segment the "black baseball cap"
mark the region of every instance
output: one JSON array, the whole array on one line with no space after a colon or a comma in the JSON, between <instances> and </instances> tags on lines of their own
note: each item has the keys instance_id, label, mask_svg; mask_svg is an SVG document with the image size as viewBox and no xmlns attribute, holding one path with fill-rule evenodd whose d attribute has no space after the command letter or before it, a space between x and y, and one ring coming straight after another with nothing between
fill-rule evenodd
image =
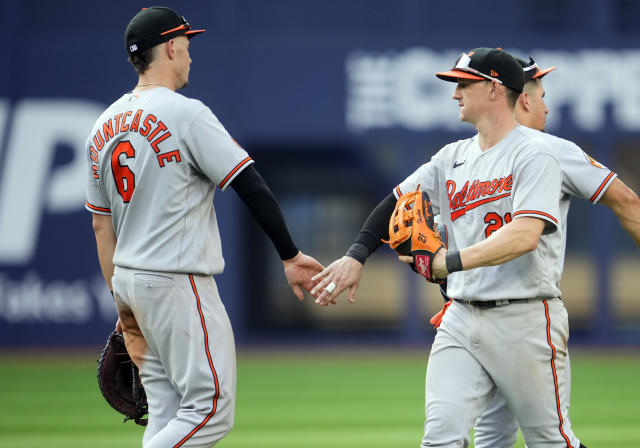
<instances>
[{"instance_id":1,"label":"black baseball cap","mask_svg":"<svg viewBox=\"0 0 640 448\"><path fill-rule=\"evenodd\" d=\"M541 69L535 62L531 56L528 63L518 57L517 59L524 71L525 77L525 83L533 79L541 78L550 72L556 69L555 65L546 69Z\"/></svg>"},{"instance_id":2,"label":"black baseball cap","mask_svg":"<svg viewBox=\"0 0 640 448\"><path fill-rule=\"evenodd\" d=\"M192 30L190 25L183 16L180 15L170 8L158 6L152 6L154 7L144 8L133 17L129 23L125 32L124 41L128 54L133 55L139 54L159 44L181 35L191 38L198 34L205 32L205 30Z\"/></svg>"},{"instance_id":3,"label":"black baseball cap","mask_svg":"<svg viewBox=\"0 0 640 448\"><path fill-rule=\"evenodd\" d=\"M437 77L445 81L456 82L460 79L489 80L493 80L498 82L521 93L524 86L524 73L522 68L515 57L500 48L489 48L481 47L468 52L469 53L462 53L450 71L436 73Z\"/></svg>"}]
</instances>

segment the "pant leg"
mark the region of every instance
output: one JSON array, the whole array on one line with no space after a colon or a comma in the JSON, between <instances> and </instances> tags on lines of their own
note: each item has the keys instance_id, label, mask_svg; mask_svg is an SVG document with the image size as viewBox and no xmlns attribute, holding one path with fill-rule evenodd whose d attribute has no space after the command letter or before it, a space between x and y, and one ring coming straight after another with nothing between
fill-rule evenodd
<instances>
[{"instance_id":1,"label":"pant leg","mask_svg":"<svg viewBox=\"0 0 640 448\"><path fill-rule=\"evenodd\" d=\"M474 428L474 446L477 448L512 448L517 440L518 424L505 399L501 392L498 389L485 410L476 422Z\"/></svg>"},{"instance_id":2,"label":"pant leg","mask_svg":"<svg viewBox=\"0 0 640 448\"><path fill-rule=\"evenodd\" d=\"M486 371L478 361L469 351L467 347L473 337L473 316L454 302L445 315L436 335L428 361L426 380L426 412L425 431L421 447L468 447L470 442L470 431L474 422L485 407L495 391L495 385Z\"/></svg>"},{"instance_id":3,"label":"pant leg","mask_svg":"<svg viewBox=\"0 0 640 448\"><path fill-rule=\"evenodd\" d=\"M127 293L127 286L133 287L132 276L121 281L122 275L119 275L117 280L113 278L114 296L119 318L120 318L127 351L138 368L141 381L146 393L149 411L148 421L143 438L143 445L165 426L171 419L176 417L177 410L179 409L181 397L172 386L160 361L157 349L154 344L149 345L137 322L135 315L129 303L125 302L131 295ZM129 284L125 281L129 280Z\"/></svg>"},{"instance_id":4,"label":"pant leg","mask_svg":"<svg viewBox=\"0 0 640 448\"><path fill-rule=\"evenodd\" d=\"M146 446L153 437L164 428L165 428L170 421L175 418L180 407L181 397L172 385L168 378L164 369L157 356L149 356L145 361L145 368L140 372L143 385L147 394L149 413L148 425L146 426L143 438L143 446Z\"/></svg>"},{"instance_id":5,"label":"pant leg","mask_svg":"<svg viewBox=\"0 0 640 448\"><path fill-rule=\"evenodd\" d=\"M517 439L518 424L502 393L498 390L486 409L477 421L474 428L474 444L476 448L512 448ZM570 361L568 353L566 359L564 396L563 400L565 408L565 414L569 418L571 376Z\"/></svg>"},{"instance_id":6,"label":"pant leg","mask_svg":"<svg viewBox=\"0 0 640 448\"><path fill-rule=\"evenodd\" d=\"M566 310L559 299L535 300L529 303L513 304L483 311L482 338L483 342L477 352L478 357L493 379L507 401L517 420L529 448L577 448L580 443L572 431L568 415L567 353L568 323Z\"/></svg>"},{"instance_id":7,"label":"pant leg","mask_svg":"<svg viewBox=\"0 0 640 448\"><path fill-rule=\"evenodd\" d=\"M164 426L150 437L145 436L144 448L189 447L211 447L226 435L233 426L235 402L236 372L235 347L230 323L212 277L134 271L131 275L131 308L148 343L151 359L156 352L159 366L151 361L148 368L141 371L144 386L150 385L150 418L153 413L158 423L175 413ZM171 386L180 399L177 409L172 403L163 407L163 400L168 397L173 402L174 397L167 385Z\"/></svg>"}]
</instances>

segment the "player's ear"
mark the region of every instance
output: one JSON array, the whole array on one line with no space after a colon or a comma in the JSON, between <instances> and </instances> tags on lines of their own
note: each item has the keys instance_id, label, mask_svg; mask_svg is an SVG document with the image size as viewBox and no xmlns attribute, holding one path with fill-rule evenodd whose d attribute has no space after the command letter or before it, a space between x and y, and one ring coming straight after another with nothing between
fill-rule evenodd
<instances>
[{"instance_id":1,"label":"player's ear","mask_svg":"<svg viewBox=\"0 0 640 448\"><path fill-rule=\"evenodd\" d=\"M500 86L500 84L496 81L493 80L489 82L489 94L491 98L495 98L497 96Z\"/></svg>"},{"instance_id":2,"label":"player's ear","mask_svg":"<svg viewBox=\"0 0 640 448\"><path fill-rule=\"evenodd\" d=\"M176 53L175 44L175 39L170 39L164 43L165 50L169 59L171 60L175 58Z\"/></svg>"},{"instance_id":3,"label":"player's ear","mask_svg":"<svg viewBox=\"0 0 640 448\"><path fill-rule=\"evenodd\" d=\"M520 105L523 111L527 112L527 113L531 111L530 101L529 99L529 95L527 91L523 91L519 96L517 100L517 101Z\"/></svg>"}]
</instances>

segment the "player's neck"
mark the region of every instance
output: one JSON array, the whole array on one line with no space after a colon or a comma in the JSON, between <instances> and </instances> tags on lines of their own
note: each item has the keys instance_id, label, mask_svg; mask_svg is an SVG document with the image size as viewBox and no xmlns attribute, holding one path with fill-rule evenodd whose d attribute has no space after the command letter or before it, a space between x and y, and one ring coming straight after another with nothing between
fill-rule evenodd
<instances>
[{"instance_id":1,"label":"player's neck","mask_svg":"<svg viewBox=\"0 0 640 448\"><path fill-rule=\"evenodd\" d=\"M153 89L159 87L165 87L172 90L176 90L175 82L169 74L160 70L149 69L139 76L138 82L133 90L137 92Z\"/></svg>"},{"instance_id":2,"label":"player's neck","mask_svg":"<svg viewBox=\"0 0 640 448\"><path fill-rule=\"evenodd\" d=\"M475 125L479 135L478 143L483 152L491 148L497 144L513 130L517 125L514 114L510 113L511 114L501 114L497 116L487 117Z\"/></svg>"}]
</instances>

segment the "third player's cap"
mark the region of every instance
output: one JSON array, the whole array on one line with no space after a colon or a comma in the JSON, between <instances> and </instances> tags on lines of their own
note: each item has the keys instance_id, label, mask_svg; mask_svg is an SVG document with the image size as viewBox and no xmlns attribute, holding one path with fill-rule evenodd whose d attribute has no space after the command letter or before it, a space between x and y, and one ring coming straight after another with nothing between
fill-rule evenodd
<instances>
[{"instance_id":1,"label":"third player's cap","mask_svg":"<svg viewBox=\"0 0 640 448\"><path fill-rule=\"evenodd\" d=\"M486 48L477 48L467 53L462 53L450 71L436 73L437 77L446 81L456 82L460 79L489 80L498 82L521 93L524 85L524 73L522 68L514 56L499 48Z\"/></svg>"},{"instance_id":2,"label":"third player's cap","mask_svg":"<svg viewBox=\"0 0 640 448\"><path fill-rule=\"evenodd\" d=\"M528 62L518 58L517 59L524 71L525 77L525 83L533 79L541 78L550 72L556 69L555 65L546 69L541 69L533 59L534 58L530 57Z\"/></svg>"},{"instance_id":3,"label":"third player's cap","mask_svg":"<svg viewBox=\"0 0 640 448\"><path fill-rule=\"evenodd\" d=\"M183 16L181 16L172 9L165 7L153 6L155 7L144 8L131 19L125 32L124 40L127 51L129 55L135 55L143 52L161 43L182 35L190 38L205 31L206 30L192 30L190 25Z\"/></svg>"}]
</instances>

